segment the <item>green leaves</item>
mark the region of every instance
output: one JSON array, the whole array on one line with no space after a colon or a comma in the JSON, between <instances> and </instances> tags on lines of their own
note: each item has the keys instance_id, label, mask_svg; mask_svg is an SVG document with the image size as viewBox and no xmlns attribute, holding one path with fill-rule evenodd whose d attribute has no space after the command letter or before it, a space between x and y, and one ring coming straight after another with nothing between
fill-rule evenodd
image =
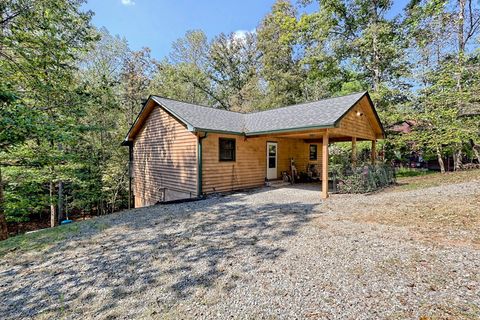
<instances>
[{"instance_id":1,"label":"green leaves","mask_svg":"<svg viewBox=\"0 0 480 320\"><path fill-rule=\"evenodd\" d=\"M267 83L267 97L265 107L269 108L287 105L295 103L301 100L302 93L301 86L303 78L300 66L299 61L295 56L295 47L297 24L296 11L289 1L278 0L272 8L272 12L265 17L257 30L258 36L258 48L261 53L261 61L263 68L261 73Z\"/></svg>"},{"instance_id":2,"label":"green leaves","mask_svg":"<svg viewBox=\"0 0 480 320\"><path fill-rule=\"evenodd\" d=\"M6 212L8 217L26 216L40 212L47 206L45 188L49 181L75 180L71 173L77 164L74 149L77 143L82 139L81 120L86 114L82 101L83 95L74 76L77 69L77 58L96 37L90 24L91 13L80 11L82 1L72 0L7 0L2 12L11 13L11 19L2 22L3 35L0 39L0 73L2 80L1 96L0 139L0 164L5 167L6 193Z\"/></svg>"}]
</instances>

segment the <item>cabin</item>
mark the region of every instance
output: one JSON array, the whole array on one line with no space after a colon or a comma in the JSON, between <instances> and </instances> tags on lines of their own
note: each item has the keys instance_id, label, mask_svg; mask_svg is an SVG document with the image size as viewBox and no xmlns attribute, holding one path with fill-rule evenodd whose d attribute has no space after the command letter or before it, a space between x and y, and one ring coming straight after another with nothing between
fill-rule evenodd
<instances>
[{"instance_id":1,"label":"cabin","mask_svg":"<svg viewBox=\"0 0 480 320\"><path fill-rule=\"evenodd\" d=\"M130 177L132 197L135 207L143 207L170 200L196 198L207 194L239 190L264 186L266 182L281 179L284 172L289 172L293 160L298 171L311 166L317 166L321 183L320 194L323 199L328 198L328 147L330 143L352 141L352 161L356 162L356 141L372 141L372 161L374 161L376 141L385 137L384 130L368 92L362 92L349 95L251 113L240 113L177 101L157 96L150 96L127 134L123 144L130 148Z\"/></svg>"}]
</instances>

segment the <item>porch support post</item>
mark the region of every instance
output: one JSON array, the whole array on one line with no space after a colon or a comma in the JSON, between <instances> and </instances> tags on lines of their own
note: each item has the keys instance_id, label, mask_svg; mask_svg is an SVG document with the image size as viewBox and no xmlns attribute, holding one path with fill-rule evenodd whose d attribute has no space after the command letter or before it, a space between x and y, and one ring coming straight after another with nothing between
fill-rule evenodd
<instances>
[{"instance_id":1,"label":"porch support post","mask_svg":"<svg viewBox=\"0 0 480 320\"><path fill-rule=\"evenodd\" d=\"M329 183L328 178L328 162L329 156L328 154L329 136L328 130L323 131L322 152L322 195L321 195L323 199L327 199L329 195L328 192L328 187Z\"/></svg>"},{"instance_id":2,"label":"porch support post","mask_svg":"<svg viewBox=\"0 0 480 320\"><path fill-rule=\"evenodd\" d=\"M352 167L356 167L357 161L357 144L356 146L357 139L356 137L352 137L352 150L351 159Z\"/></svg>"},{"instance_id":3,"label":"porch support post","mask_svg":"<svg viewBox=\"0 0 480 320\"><path fill-rule=\"evenodd\" d=\"M372 140L371 155L371 161L372 165L375 165L376 159L376 140Z\"/></svg>"}]
</instances>

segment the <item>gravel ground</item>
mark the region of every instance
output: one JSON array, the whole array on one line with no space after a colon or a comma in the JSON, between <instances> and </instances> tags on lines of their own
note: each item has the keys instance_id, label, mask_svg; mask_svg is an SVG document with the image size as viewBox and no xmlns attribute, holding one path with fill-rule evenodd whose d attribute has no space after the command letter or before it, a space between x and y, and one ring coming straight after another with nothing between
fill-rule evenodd
<instances>
[{"instance_id":1,"label":"gravel ground","mask_svg":"<svg viewBox=\"0 0 480 320\"><path fill-rule=\"evenodd\" d=\"M405 205L421 208L427 198L430 202L450 201L448 194L480 203L480 180L417 190L384 192L368 195L335 195L322 204L317 186L306 185L277 189L268 188L195 202L132 210L96 219L96 228L87 229L62 243L40 252L12 253L0 260L0 318L132 319L431 319L480 319L480 250L469 236L467 242L440 242L431 237L422 237L423 229L388 220L376 222L371 215L380 212L388 213ZM455 237L460 237L463 230L456 230ZM475 219L480 219L477 211Z\"/></svg>"}]
</instances>

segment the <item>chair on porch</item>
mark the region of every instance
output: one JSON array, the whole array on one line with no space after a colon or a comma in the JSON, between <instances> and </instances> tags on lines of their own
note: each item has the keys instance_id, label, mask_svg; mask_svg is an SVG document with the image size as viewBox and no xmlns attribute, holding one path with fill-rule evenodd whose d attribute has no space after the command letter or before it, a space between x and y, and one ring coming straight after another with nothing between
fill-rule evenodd
<instances>
[{"instance_id":1,"label":"chair on porch","mask_svg":"<svg viewBox=\"0 0 480 320\"><path fill-rule=\"evenodd\" d=\"M317 164L307 164L307 166L306 171L309 178L310 179L316 181L320 180L320 172Z\"/></svg>"}]
</instances>

